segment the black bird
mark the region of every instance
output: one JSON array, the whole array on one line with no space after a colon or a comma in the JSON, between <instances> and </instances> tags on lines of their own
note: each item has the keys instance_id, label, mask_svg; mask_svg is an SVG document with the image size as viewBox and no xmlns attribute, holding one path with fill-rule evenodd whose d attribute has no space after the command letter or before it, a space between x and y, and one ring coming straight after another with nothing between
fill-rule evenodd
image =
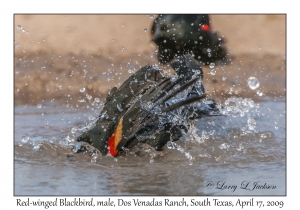
<instances>
[{"instance_id":1,"label":"black bird","mask_svg":"<svg viewBox=\"0 0 300 210\"><path fill-rule=\"evenodd\" d=\"M108 154L115 156L125 148L129 148L135 145L139 142L147 143L157 150L161 150L164 145L169 141L176 141L182 136L183 132L187 130L193 119L209 116L219 115L219 110L216 105L215 101L206 97L202 83L202 70L200 64L190 55L185 55L177 58L173 61L170 64L177 73L176 77L167 77L163 75L161 70L155 66L145 66L130 77L118 88L113 88L108 97L96 123L95 127L79 136L76 140L87 142L100 151L102 155Z\"/></svg>"},{"instance_id":2,"label":"black bird","mask_svg":"<svg viewBox=\"0 0 300 210\"><path fill-rule=\"evenodd\" d=\"M152 35L152 41L155 42L158 47L158 60L163 64L170 62L174 57L189 53L194 54L195 58L205 64L218 61L228 62L227 52L223 45L224 39L218 36L218 33L211 32L209 17L207 14L161 14L154 20L151 31Z\"/></svg>"}]
</instances>

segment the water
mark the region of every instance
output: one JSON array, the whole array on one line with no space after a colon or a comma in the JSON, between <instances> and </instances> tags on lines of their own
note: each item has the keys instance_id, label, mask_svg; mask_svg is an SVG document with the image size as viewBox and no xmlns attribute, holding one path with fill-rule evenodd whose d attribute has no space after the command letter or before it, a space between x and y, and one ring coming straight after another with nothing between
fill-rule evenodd
<instances>
[{"instance_id":1,"label":"water","mask_svg":"<svg viewBox=\"0 0 300 210\"><path fill-rule=\"evenodd\" d=\"M85 107L77 107L57 103L45 102L41 107L25 105L15 107L14 150L14 195L21 195L286 195L286 125L285 100L276 101L269 97L268 101L255 102L253 107L247 110L241 104L233 111L227 111L228 116L223 116L200 119L181 141L170 142L164 147L164 151L156 151L148 145L139 145L135 148L127 151L127 155L116 158L71 153L74 144L73 140L81 131L74 128L84 128L88 122L98 116L101 108ZM239 101L232 98L227 106L233 106L232 101ZM244 115L239 111L244 110Z\"/></svg>"},{"instance_id":2,"label":"water","mask_svg":"<svg viewBox=\"0 0 300 210\"><path fill-rule=\"evenodd\" d=\"M260 84L257 78L253 77L249 77L247 81L248 82L248 86L253 90L258 88Z\"/></svg>"}]
</instances>

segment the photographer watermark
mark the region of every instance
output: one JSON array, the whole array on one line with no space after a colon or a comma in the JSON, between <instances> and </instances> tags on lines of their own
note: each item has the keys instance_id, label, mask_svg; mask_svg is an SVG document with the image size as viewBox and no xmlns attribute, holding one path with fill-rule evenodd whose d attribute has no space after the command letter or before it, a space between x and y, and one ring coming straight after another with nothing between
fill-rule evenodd
<instances>
[{"instance_id":1,"label":"photographer watermark","mask_svg":"<svg viewBox=\"0 0 300 210\"><path fill-rule=\"evenodd\" d=\"M272 190L276 189L276 185L265 183L267 182L255 181L243 181L239 184L232 184L228 183L225 181L214 181L216 182L211 181L207 181L206 184L206 188L208 189L212 189L227 190L233 192L234 192L238 189L250 191L261 190Z\"/></svg>"}]
</instances>

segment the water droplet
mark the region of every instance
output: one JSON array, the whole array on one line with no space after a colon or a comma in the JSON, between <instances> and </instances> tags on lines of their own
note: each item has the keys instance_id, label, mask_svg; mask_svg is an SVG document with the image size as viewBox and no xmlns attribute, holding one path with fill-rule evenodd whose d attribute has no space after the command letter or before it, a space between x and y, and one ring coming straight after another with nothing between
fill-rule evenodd
<instances>
[{"instance_id":1,"label":"water droplet","mask_svg":"<svg viewBox=\"0 0 300 210\"><path fill-rule=\"evenodd\" d=\"M249 117L247 122L248 124L248 126L250 130L254 130L256 125L256 121L251 117Z\"/></svg>"},{"instance_id":2,"label":"water droplet","mask_svg":"<svg viewBox=\"0 0 300 210\"><path fill-rule=\"evenodd\" d=\"M89 121L94 121L96 118L94 116L90 116L88 117Z\"/></svg>"},{"instance_id":3,"label":"water droplet","mask_svg":"<svg viewBox=\"0 0 300 210\"><path fill-rule=\"evenodd\" d=\"M195 25L193 24L195 23L191 23L191 26Z\"/></svg>"},{"instance_id":4,"label":"water droplet","mask_svg":"<svg viewBox=\"0 0 300 210\"><path fill-rule=\"evenodd\" d=\"M22 28L21 24L20 26L19 24L17 27L17 30L21 30Z\"/></svg>"},{"instance_id":5,"label":"water droplet","mask_svg":"<svg viewBox=\"0 0 300 210\"><path fill-rule=\"evenodd\" d=\"M268 132L266 133L264 133L260 134L261 139L265 139L273 137L272 136L272 134Z\"/></svg>"},{"instance_id":6,"label":"water droplet","mask_svg":"<svg viewBox=\"0 0 300 210\"><path fill-rule=\"evenodd\" d=\"M36 150L38 150L40 147L40 145L35 145L33 149Z\"/></svg>"},{"instance_id":7,"label":"water droplet","mask_svg":"<svg viewBox=\"0 0 300 210\"><path fill-rule=\"evenodd\" d=\"M100 99L98 98L94 98L94 101L98 103L100 102Z\"/></svg>"},{"instance_id":8,"label":"water droplet","mask_svg":"<svg viewBox=\"0 0 300 210\"><path fill-rule=\"evenodd\" d=\"M257 78L255 77L249 77L247 81L248 82L248 86L251 87L249 88L253 90L258 88L260 84Z\"/></svg>"},{"instance_id":9,"label":"water droplet","mask_svg":"<svg viewBox=\"0 0 300 210\"><path fill-rule=\"evenodd\" d=\"M27 136L23 136L21 141L23 142L21 143L27 143L28 142L30 138Z\"/></svg>"},{"instance_id":10,"label":"water droplet","mask_svg":"<svg viewBox=\"0 0 300 210\"><path fill-rule=\"evenodd\" d=\"M77 129L77 127L73 127L71 130L72 135L73 134L76 133Z\"/></svg>"},{"instance_id":11,"label":"water droplet","mask_svg":"<svg viewBox=\"0 0 300 210\"><path fill-rule=\"evenodd\" d=\"M263 92L259 90L256 92L258 96L262 96L263 94Z\"/></svg>"},{"instance_id":12,"label":"water droplet","mask_svg":"<svg viewBox=\"0 0 300 210\"><path fill-rule=\"evenodd\" d=\"M147 32L147 28L146 29L145 27L144 32Z\"/></svg>"},{"instance_id":13,"label":"water droplet","mask_svg":"<svg viewBox=\"0 0 300 210\"><path fill-rule=\"evenodd\" d=\"M91 163L96 163L97 161L97 156L93 156L91 160Z\"/></svg>"},{"instance_id":14,"label":"water droplet","mask_svg":"<svg viewBox=\"0 0 300 210\"><path fill-rule=\"evenodd\" d=\"M126 48L122 47L122 51L126 50L124 49Z\"/></svg>"},{"instance_id":15,"label":"water droplet","mask_svg":"<svg viewBox=\"0 0 300 210\"><path fill-rule=\"evenodd\" d=\"M123 110L120 103L118 103L117 106L118 109L121 113Z\"/></svg>"},{"instance_id":16,"label":"water droplet","mask_svg":"<svg viewBox=\"0 0 300 210\"><path fill-rule=\"evenodd\" d=\"M209 66L210 68L214 68L215 67L215 63L210 63Z\"/></svg>"},{"instance_id":17,"label":"water droplet","mask_svg":"<svg viewBox=\"0 0 300 210\"><path fill-rule=\"evenodd\" d=\"M77 101L81 103L86 102L85 99L81 99L79 100Z\"/></svg>"},{"instance_id":18,"label":"water droplet","mask_svg":"<svg viewBox=\"0 0 300 210\"><path fill-rule=\"evenodd\" d=\"M216 70L214 69L212 69L209 73L209 74L214 75L216 74Z\"/></svg>"},{"instance_id":19,"label":"water droplet","mask_svg":"<svg viewBox=\"0 0 300 210\"><path fill-rule=\"evenodd\" d=\"M38 108L42 108L42 104L38 104L37 107Z\"/></svg>"},{"instance_id":20,"label":"water droplet","mask_svg":"<svg viewBox=\"0 0 300 210\"><path fill-rule=\"evenodd\" d=\"M82 143L83 142L76 142L74 145L72 152L76 153L81 147Z\"/></svg>"},{"instance_id":21,"label":"water droplet","mask_svg":"<svg viewBox=\"0 0 300 210\"><path fill-rule=\"evenodd\" d=\"M70 143L74 141L75 139L73 135L68 135L65 140Z\"/></svg>"},{"instance_id":22,"label":"water droplet","mask_svg":"<svg viewBox=\"0 0 300 210\"><path fill-rule=\"evenodd\" d=\"M177 149L177 144L171 141L168 141L167 143L167 147L170 149Z\"/></svg>"},{"instance_id":23,"label":"water droplet","mask_svg":"<svg viewBox=\"0 0 300 210\"><path fill-rule=\"evenodd\" d=\"M222 77L222 81L225 81L227 78L226 77Z\"/></svg>"},{"instance_id":24,"label":"water droplet","mask_svg":"<svg viewBox=\"0 0 300 210\"><path fill-rule=\"evenodd\" d=\"M134 72L130 69L128 69L128 73L132 73Z\"/></svg>"},{"instance_id":25,"label":"water droplet","mask_svg":"<svg viewBox=\"0 0 300 210\"><path fill-rule=\"evenodd\" d=\"M154 15L149 15L149 16L152 20L154 17Z\"/></svg>"},{"instance_id":26,"label":"water droplet","mask_svg":"<svg viewBox=\"0 0 300 210\"><path fill-rule=\"evenodd\" d=\"M82 88L78 91L83 92L85 91L85 88Z\"/></svg>"},{"instance_id":27,"label":"water droplet","mask_svg":"<svg viewBox=\"0 0 300 210\"><path fill-rule=\"evenodd\" d=\"M219 148L223 150L223 149L227 149L230 148L230 145L226 143L224 143L220 145Z\"/></svg>"},{"instance_id":28,"label":"water droplet","mask_svg":"<svg viewBox=\"0 0 300 210\"><path fill-rule=\"evenodd\" d=\"M114 42L114 39L112 39L112 42Z\"/></svg>"},{"instance_id":29,"label":"water droplet","mask_svg":"<svg viewBox=\"0 0 300 210\"><path fill-rule=\"evenodd\" d=\"M92 98L92 96L87 94L86 93L86 98L89 100L93 99Z\"/></svg>"},{"instance_id":30,"label":"water droplet","mask_svg":"<svg viewBox=\"0 0 300 210\"><path fill-rule=\"evenodd\" d=\"M244 148L242 144L242 143L238 145L237 150L238 151L242 151Z\"/></svg>"}]
</instances>

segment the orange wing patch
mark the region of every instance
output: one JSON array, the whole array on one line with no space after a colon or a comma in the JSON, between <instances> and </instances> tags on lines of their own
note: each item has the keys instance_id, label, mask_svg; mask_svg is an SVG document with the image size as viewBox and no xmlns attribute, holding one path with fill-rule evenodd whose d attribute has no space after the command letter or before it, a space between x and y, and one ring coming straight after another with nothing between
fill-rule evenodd
<instances>
[{"instance_id":1,"label":"orange wing patch","mask_svg":"<svg viewBox=\"0 0 300 210\"><path fill-rule=\"evenodd\" d=\"M112 136L108 139L108 151L110 155L115 156L119 153L118 152L117 147L122 138L122 134L123 120L123 116L119 121L119 122L115 131Z\"/></svg>"}]
</instances>

